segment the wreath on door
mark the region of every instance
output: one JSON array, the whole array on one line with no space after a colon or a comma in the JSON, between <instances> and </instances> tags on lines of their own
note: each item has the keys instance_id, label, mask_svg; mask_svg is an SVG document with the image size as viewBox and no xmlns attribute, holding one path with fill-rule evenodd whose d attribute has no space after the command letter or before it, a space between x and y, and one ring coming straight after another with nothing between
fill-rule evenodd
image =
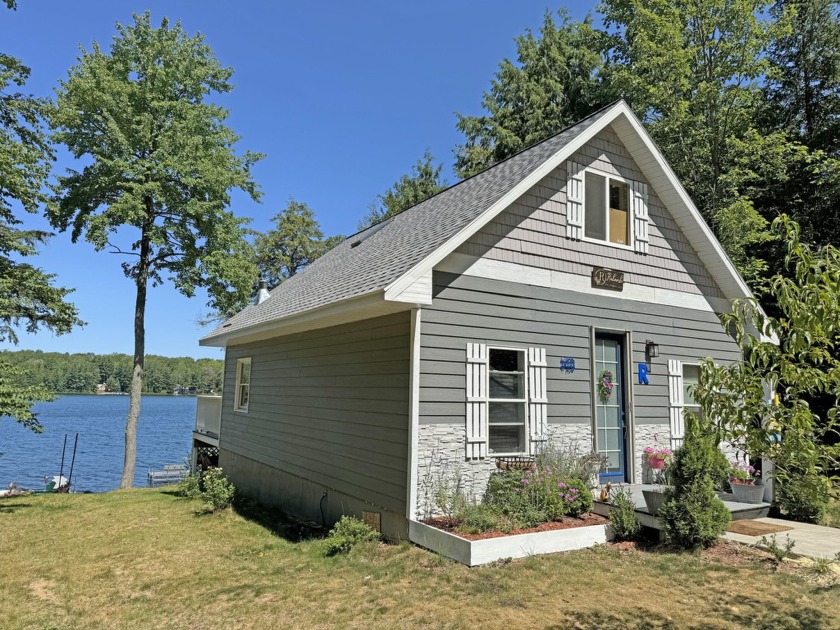
<instances>
[{"instance_id":1,"label":"wreath on door","mask_svg":"<svg viewBox=\"0 0 840 630\"><path fill-rule=\"evenodd\" d=\"M604 403L608 403L612 395L615 384L613 380L613 373L609 370L604 370L599 374L598 385L598 390L599 396Z\"/></svg>"}]
</instances>

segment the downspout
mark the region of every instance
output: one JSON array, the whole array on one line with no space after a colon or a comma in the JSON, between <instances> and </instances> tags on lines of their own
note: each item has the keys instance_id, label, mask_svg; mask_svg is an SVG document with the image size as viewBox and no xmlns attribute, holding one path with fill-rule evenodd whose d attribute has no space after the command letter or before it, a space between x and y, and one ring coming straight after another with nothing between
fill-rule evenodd
<instances>
[{"instance_id":1,"label":"downspout","mask_svg":"<svg viewBox=\"0 0 840 630\"><path fill-rule=\"evenodd\" d=\"M418 446L419 438L419 408L420 372L421 308L416 308L411 310L410 359L410 383L408 430L408 468L406 518L410 521L416 518L417 498Z\"/></svg>"}]
</instances>

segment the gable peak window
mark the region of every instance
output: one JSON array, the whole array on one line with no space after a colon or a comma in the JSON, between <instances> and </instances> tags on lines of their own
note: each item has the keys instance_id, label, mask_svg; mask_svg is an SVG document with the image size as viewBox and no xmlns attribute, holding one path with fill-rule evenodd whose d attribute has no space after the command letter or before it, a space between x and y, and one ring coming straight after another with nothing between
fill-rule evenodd
<instances>
[{"instance_id":1,"label":"gable peak window","mask_svg":"<svg viewBox=\"0 0 840 630\"><path fill-rule=\"evenodd\" d=\"M585 171L585 182L584 234L586 238L610 243L627 247L631 245L630 232L631 225L630 200L631 196L629 185L624 181L589 171Z\"/></svg>"}]
</instances>

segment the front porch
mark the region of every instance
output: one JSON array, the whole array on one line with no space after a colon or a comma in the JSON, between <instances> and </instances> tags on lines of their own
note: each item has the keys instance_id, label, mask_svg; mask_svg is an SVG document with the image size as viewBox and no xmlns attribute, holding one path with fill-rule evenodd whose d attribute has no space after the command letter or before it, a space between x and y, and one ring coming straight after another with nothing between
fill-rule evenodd
<instances>
[{"instance_id":1,"label":"front porch","mask_svg":"<svg viewBox=\"0 0 840 630\"><path fill-rule=\"evenodd\" d=\"M732 520L753 519L762 518L768 516L771 503L752 504L737 502L731 494L725 493L717 493L732 516ZM625 484L621 486L629 489L636 508L636 515L641 525L655 529L662 529L658 518L650 514L646 506L642 491L647 489L652 490L661 488L661 486L650 484ZM608 517L612 507L609 503L600 502L596 497L593 507L593 513Z\"/></svg>"}]
</instances>

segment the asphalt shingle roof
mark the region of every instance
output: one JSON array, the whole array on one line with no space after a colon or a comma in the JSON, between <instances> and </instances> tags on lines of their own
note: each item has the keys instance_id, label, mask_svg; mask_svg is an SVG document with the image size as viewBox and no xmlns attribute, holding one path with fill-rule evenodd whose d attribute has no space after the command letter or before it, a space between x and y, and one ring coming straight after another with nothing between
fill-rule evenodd
<instances>
[{"instance_id":1,"label":"asphalt shingle roof","mask_svg":"<svg viewBox=\"0 0 840 630\"><path fill-rule=\"evenodd\" d=\"M247 307L204 338L208 339L295 315L347 299L382 290L402 276L475 219L586 129L594 124L611 108L607 107L559 133L445 190L433 197L393 217L388 221L347 239L296 275L277 286L263 303ZM361 243L354 248L351 244L361 239Z\"/></svg>"}]
</instances>

